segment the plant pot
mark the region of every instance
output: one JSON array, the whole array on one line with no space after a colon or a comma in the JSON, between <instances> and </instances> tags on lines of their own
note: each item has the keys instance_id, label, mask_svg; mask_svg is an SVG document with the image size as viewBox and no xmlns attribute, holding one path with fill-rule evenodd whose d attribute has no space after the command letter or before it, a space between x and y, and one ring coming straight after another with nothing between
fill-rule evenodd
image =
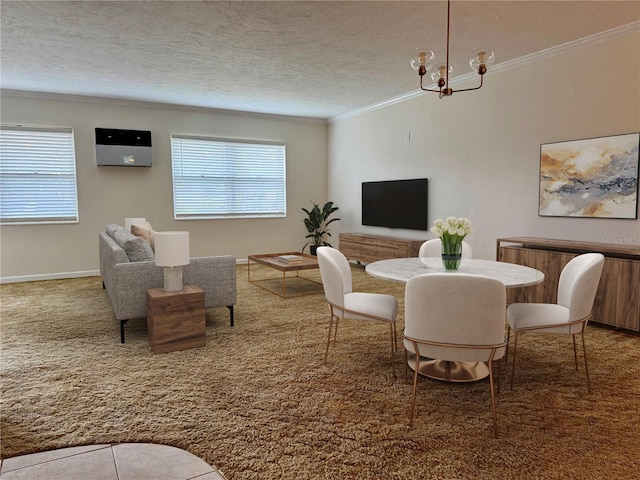
<instances>
[{"instance_id":1,"label":"plant pot","mask_svg":"<svg viewBox=\"0 0 640 480\"><path fill-rule=\"evenodd\" d=\"M310 245L310 254L316 256L317 254L317 250L318 246L314 245Z\"/></svg>"}]
</instances>

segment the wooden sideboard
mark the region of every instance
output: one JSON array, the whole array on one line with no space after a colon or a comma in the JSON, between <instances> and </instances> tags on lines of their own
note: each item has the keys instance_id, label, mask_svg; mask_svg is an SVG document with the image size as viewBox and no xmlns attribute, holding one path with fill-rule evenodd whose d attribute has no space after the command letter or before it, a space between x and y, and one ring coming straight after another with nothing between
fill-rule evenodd
<instances>
[{"instance_id":1,"label":"wooden sideboard","mask_svg":"<svg viewBox=\"0 0 640 480\"><path fill-rule=\"evenodd\" d=\"M583 253L598 252L605 256L605 263L595 301L592 321L634 331L640 333L640 245L615 244L560 240L528 237L497 238L496 253L497 260L529 266L542 271L545 275L545 281L541 284L508 291L508 302L532 302L553 303L557 302L557 287L560 274L564 266L573 258Z\"/></svg>"},{"instance_id":2,"label":"wooden sideboard","mask_svg":"<svg viewBox=\"0 0 640 480\"><path fill-rule=\"evenodd\" d=\"M368 263L384 259L397 258L417 257L420 247L425 240L410 239L387 236L350 233L339 233L339 250L350 260L356 261L360 263Z\"/></svg>"}]
</instances>

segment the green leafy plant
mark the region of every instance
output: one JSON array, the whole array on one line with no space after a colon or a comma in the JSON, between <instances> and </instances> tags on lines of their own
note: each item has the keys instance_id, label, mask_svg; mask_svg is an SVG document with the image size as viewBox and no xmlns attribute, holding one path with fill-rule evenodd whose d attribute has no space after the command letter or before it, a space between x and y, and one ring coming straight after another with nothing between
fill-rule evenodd
<instances>
[{"instance_id":1,"label":"green leafy plant","mask_svg":"<svg viewBox=\"0 0 640 480\"><path fill-rule=\"evenodd\" d=\"M302 251L309 244L312 255L318 246L331 246L324 238L332 236L327 227L332 223L341 219L337 218L329 218L338 208L330 201L325 203L322 208L316 203L311 201L313 208L309 209L301 208L308 216L303 220L308 233L305 238L311 239L303 246Z\"/></svg>"}]
</instances>

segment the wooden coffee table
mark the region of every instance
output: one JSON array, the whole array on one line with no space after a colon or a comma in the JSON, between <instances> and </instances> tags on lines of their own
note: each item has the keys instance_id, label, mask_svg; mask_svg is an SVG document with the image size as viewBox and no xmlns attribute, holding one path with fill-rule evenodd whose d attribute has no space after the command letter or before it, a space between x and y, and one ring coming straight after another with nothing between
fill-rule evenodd
<instances>
[{"instance_id":1,"label":"wooden coffee table","mask_svg":"<svg viewBox=\"0 0 640 480\"><path fill-rule=\"evenodd\" d=\"M295 276L301 279L312 283L321 285L322 283L299 275L299 271L318 269L319 265L316 256L311 255L298 252L285 252L283 253L276 253L253 255L248 255L248 281L262 288L283 298L287 298L286 286L287 272L295 272ZM259 282L270 279L254 280L251 279L251 262L267 266L282 272L282 289L281 293L263 286ZM289 263L278 257L292 255L300 257L301 261L298 263ZM316 294L321 292L314 292L288 296L299 296Z\"/></svg>"}]
</instances>

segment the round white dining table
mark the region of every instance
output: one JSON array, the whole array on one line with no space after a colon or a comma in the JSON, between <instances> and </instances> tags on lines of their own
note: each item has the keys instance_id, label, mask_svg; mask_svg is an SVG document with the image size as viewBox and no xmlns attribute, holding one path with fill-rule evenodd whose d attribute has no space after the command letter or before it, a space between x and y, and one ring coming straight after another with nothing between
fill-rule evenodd
<instances>
[{"instance_id":1,"label":"round white dining table","mask_svg":"<svg viewBox=\"0 0 640 480\"><path fill-rule=\"evenodd\" d=\"M482 275L499 280L508 288L522 287L541 283L544 279L544 273L530 267L510 263L477 259L462 259L459 269L455 271L446 271L439 257L413 257L409 258L397 258L378 261L369 264L365 267L365 271L372 276L387 280L403 282L407 282L410 278L422 274L444 273L453 274L462 273Z\"/></svg>"},{"instance_id":2,"label":"round white dining table","mask_svg":"<svg viewBox=\"0 0 640 480\"><path fill-rule=\"evenodd\" d=\"M377 261L369 264L365 267L365 271L372 276L382 279L406 283L412 277L423 274L444 273L455 275L459 273L482 275L499 280L508 288L522 287L541 283L544 279L544 273L530 267L510 263L476 259L462 259L458 271L446 271L440 257L412 257L410 258L399 258ZM425 361L421 359L419 373L430 378L451 382L468 382L480 380L488 376L489 372L487 364L480 362L458 362L435 359L429 359ZM407 364L415 370L415 358L409 358Z\"/></svg>"}]
</instances>

